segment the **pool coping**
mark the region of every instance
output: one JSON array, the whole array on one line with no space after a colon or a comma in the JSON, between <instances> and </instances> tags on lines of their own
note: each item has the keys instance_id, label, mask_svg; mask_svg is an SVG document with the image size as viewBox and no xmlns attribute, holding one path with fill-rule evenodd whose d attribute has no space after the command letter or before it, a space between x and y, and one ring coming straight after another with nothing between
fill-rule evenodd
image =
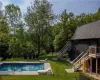
<instances>
[{"instance_id":1,"label":"pool coping","mask_svg":"<svg viewBox=\"0 0 100 80\"><path fill-rule=\"evenodd\" d=\"M0 75L38 75L42 73L44 74L45 72L47 75L48 69L52 72L52 70L49 62L31 62L27 61L29 62L25 61L3 61L1 62L0 63L0 64L7 63L44 63L44 70L32 71L0 71Z\"/></svg>"}]
</instances>

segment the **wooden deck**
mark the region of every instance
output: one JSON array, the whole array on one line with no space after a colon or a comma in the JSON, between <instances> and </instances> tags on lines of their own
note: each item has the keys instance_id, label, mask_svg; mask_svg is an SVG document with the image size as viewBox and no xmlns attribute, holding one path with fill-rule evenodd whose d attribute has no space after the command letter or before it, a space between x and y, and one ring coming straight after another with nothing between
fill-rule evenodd
<instances>
[{"instance_id":1,"label":"wooden deck","mask_svg":"<svg viewBox=\"0 0 100 80\"><path fill-rule=\"evenodd\" d=\"M98 51L98 47L99 49L100 47L94 46L89 46L89 56L88 54L90 61L90 73L87 74L90 74L90 77L92 74L92 77L99 78L100 80L100 75L98 71L98 65L99 67L98 62L98 58L100 58L100 53L98 53L97 49ZM93 74L92 68L93 70L92 65L93 64L95 64L96 72L97 73ZM94 57L96 59L95 63L92 62L93 60ZM85 69L85 73L87 73L86 71ZM85 67L86 69L86 66Z\"/></svg>"},{"instance_id":2,"label":"wooden deck","mask_svg":"<svg viewBox=\"0 0 100 80\"><path fill-rule=\"evenodd\" d=\"M97 54L89 54L89 57L93 57L96 58L96 57L100 58L100 53L95 53Z\"/></svg>"},{"instance_id":3,"label":"wooden deck","mask_svg":"<svg viewBox=\"0 0 100 80\"><path fill-rule=\"evenodd\" d=\"M89 46L89 57L99 58L100 57L100 53L97 52L97 51L100 47L93 46Z\"/></svg>"}]
</instances>

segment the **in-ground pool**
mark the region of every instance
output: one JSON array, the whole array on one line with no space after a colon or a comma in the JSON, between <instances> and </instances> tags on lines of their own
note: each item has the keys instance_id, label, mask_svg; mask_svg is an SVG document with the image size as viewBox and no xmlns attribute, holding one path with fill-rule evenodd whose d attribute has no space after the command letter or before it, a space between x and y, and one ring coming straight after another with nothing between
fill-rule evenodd
<instances>
[{"instance_id":1,"label":"in-ground pool","mask_svg":"<svg viewBox=\"0 0 100 80\"><path fill-rule=\"evenodd\" d=\"M33 71L44 70L44 63L4 63L0 64L0 71Z\"/></svg>"}]
</instances>

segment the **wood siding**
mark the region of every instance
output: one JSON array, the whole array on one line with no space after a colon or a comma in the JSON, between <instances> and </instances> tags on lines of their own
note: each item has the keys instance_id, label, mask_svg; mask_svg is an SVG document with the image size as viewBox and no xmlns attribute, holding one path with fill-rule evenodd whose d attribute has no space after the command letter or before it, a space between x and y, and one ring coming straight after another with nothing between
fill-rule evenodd
<instances>
[{"instance_id":1,"label":"wood siding","mask_svg":"<svg viewBox=\"0 0 100 80\"><path fill-rule=\"evenodd\" d=\"M89 46L99 46L100 47L100 39L87 39L85 40L75 40L71 41L72 47L71 45L71 50L69 54L70 59L72 60L77 57L80 53L85 52L89 49ZM97 52L100 52L100 48L99 48L98 47Z\"/></svg>"}]
</instances>

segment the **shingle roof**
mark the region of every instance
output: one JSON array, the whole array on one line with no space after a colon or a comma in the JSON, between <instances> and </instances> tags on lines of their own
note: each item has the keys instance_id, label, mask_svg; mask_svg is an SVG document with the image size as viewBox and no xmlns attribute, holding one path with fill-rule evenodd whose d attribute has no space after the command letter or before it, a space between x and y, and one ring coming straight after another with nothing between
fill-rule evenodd
<instances>
[{"instance_id":1,"label":"shingle roof","mask_svg":"<svg viewBox=\"0 0 100 80\"><path fill-rule=\"evenodd\" d=\"M72 36L71 40L85 39L89 39L100 38L100 20L94 22L87 24L86 24L77 28L74 35Z\"/></svg>"}]
</instances>

